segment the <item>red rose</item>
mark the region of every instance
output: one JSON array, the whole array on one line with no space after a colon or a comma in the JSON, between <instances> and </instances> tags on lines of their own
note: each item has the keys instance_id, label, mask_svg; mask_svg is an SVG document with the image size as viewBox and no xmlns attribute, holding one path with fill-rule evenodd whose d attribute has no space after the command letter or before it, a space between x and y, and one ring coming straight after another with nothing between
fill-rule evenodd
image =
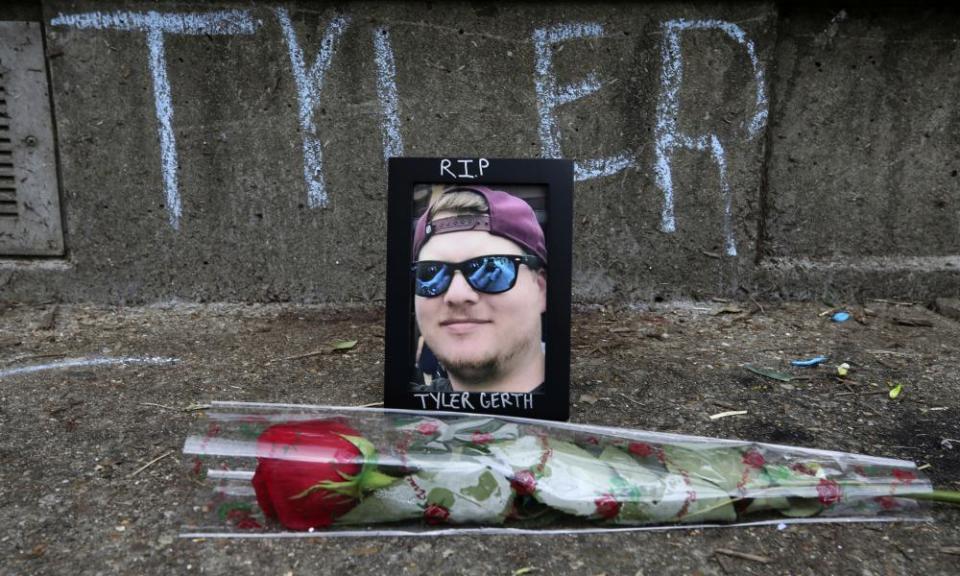
<instances>
[{"instance_id":1,"label":"red rose","mask_svg":"<svg viewBox=\"0 0 960 576\"><path fill-rule=\"evenodd\" d=\"M815 470L802 463L796 463L791 466L791 469L795 471L806 475L815 476L816 474Z\"/></svg>"},{"instance_id":2,"label":"red rose","mask_svg":"<svg viewBox=\"0 0 960 576\"><path fill-rule=\"evenodd\" d=\"M596 514L605 519L610 519L614 518L619 514L622 504L616 500L614 496L610 494L606 494L596 500L595 499Z\"/></svg>"},{"instance_id":3,"label":"red rose","mask_svg":"<svg viewBox=\"0 0 960 576\"><path fill-rule=\"evenodd\" d=\"M765 464L765 460L763 456L758 451L754 450L750 450L742 456L742 462L748 466L754 468L761 469Z\"/></svg>"},{"instance_id":4,"label":"red rose","mask_svg":"<svg viewBox=\"0 0 960 576\"><path fill-rule=\"evenodd\" d=\"M897 481L902 483L907 484L917 479L916 474L908 470L894 468L892 472L894 477Z\"/></svg>"},{"instance_id":5,"label":"red rose","mask_svg":"<svg viewBox=\"0 0 960 576\"><path fill-rule=\"evenodd\" d=\"M450 514L448 509L438 504L429 504L424 511L424 518L428 524L434 525L446 523Z\"/></svg>"},{"instance_id":6,"label":"red rose","mask_svg":"<svg viewBox=\"0 0 960 576\"><path fill-rule=\"evenodd\" d=\"M342 423L330 420L312 420L274 425L264 431L257 440L258 465L252 481L258 502L267 517L277 518L287 529L298 530L327 526L354 507L363 490L389 485L393 479L363 465L375 460L375 451L369 442L361 437L357 431Z\"/></svg>"},{"instance_id":7,"label":"red rose","mask_svg":"<svg viewBox=\"0 0 960 576\"><path fill-rule=\"evenodd\" d=\"M436 422L428 421L419 424L416 429L418 432L424 435L433 435L439 430L439 426Z\"/></svg>"},{"instance_id":8,"label":"red rose","mask_svg":"<svg viewBox=\"0 0 960 576\"><path fill-rule=\"evenodd\" d=\"M816 489L818 493L819 501L825 506L830 506L840 501L841 497L841 489L839 484L833 480L827 479L820 479Z\"/></svg>"},{"instance_id":9,"label":"red rose","mask_svg":"<svg viewBox=\"0 0 960 576\"><path fill-rule=\"evenodd\" d=\"M489 433L474 432L471 437L471 442L475 444L485 444L493 441L494 439L493 435Z\"/></svg>"},{"instance_id":10,"label":"red rose","mask_svg":"<svg viewBox=\"0 0 960 576\"><path fill-rule=\"evenodd\" d=\"M533 473L528 470L524 470L517 473L511 481L511 486L517 495L521 496L526 495L533 495L537 487L537 482Z\"/></svg>"},{"instance_id":11,"label":"red rose","mask_svg":"<svg viewBox=\"0 0 960 576\"><path fill-rule=\"evenodd\" d=\"M628 451L632 454L639 457L647 457L653 454L654 450L649 444L638 442L631 442L628 446Z\"/></svg>"}]
</instances>

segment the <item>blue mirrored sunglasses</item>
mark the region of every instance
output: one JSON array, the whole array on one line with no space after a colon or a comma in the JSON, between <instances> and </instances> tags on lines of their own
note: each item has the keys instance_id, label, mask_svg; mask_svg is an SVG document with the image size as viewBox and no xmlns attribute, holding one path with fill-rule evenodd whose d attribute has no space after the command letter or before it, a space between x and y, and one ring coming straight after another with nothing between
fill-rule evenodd
<instances>
[{"instance_id":1,"label":"blue mirrored sunglasses","mask_svg":"<svg viewBox=\"0 0 960 576\"><path fill-rule=\"evenodd\" d=\"M520 264L525 264L534 271L543 267L538 257L531 255L487 255L456 263L437 261L419 261L412 264L412 272L414 276L414 290L416 295L429 298L440 296L447 291L457 270L462 273L467 283L476 291L489 294L498 294L508 291L516 284Z\"/></svg>"}]
</instances>

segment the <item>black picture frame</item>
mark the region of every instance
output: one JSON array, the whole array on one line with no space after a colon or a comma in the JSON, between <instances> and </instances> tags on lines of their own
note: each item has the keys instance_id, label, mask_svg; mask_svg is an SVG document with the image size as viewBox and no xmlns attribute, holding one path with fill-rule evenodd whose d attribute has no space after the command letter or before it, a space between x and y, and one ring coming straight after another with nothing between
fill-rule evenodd
<instances>
[{"instance_id":1,"label":"black picture frame","mask_svg":"<svg viewBox=\"0 0 960 576\"><path fill-rule=\"evenodd\" d=\"M570 338L570 316L572 249L573 165L572 160L542 159L451 158L390 158L388 162L388 203L385 342L384 383L384 406L388 408L453 411L507 415L563 421L569 419ZM432 393L426 396L411 389L411 372L414 368L415 330L413 285L411 272L412 232L415 221L413 194L415 186L424 184L481 185L491 188L526 185L544 188L546 217L541 225L544 231L548 257L546 303L542 330L549 343L545 347L545 381L540 394L468 393Z\"/></svg>"}]
</instances>

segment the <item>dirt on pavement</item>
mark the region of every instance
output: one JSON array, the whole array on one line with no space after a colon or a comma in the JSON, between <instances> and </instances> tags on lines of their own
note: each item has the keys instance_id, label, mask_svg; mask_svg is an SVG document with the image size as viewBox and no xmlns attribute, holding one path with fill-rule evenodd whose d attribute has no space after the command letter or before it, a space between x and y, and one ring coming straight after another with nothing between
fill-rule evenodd
<instances>
[{"instance_id":1,"label":"dirt on pavement","mask_svg":"<svg viewBox=\"0 0 960 576\"><path fill-rule=\"evenodd\" d=\"M177 304L121 308L74 305L0 306L0 574L311 574L315 573L546 574L956 574L960 565L960 507L933 506L931 523L800 525L595 535L265 540L191 540L176 537L200 486L192 481L179 451L188 433L199 430L203 416L196 407L216 400L283 402L357 406L381 400L383 361L383 308L371 307L322 307L289 305ZM668 302L637 308L583 308L573 311L571 421L831 449L915 460L937 487L960 491L960 323L908 302L872 301L846 307L852 318L842 323L831 322L832 308L822 303ZM751 372L745 364L800 376L787 382ZM791 368L790 359L829 356L820 368ZM330 342L357 339L359 344L349 351L332 352ZM141 363L93 364L93 358L140 359ZM747 414L710 420L710 414L742 410ZM847 377L839 378L835 367L844 361L852 367ZM732 556L722 550L753 554L762 560ZM892 400L888 391L899 383L903 392Z\"/></svg>"}]
</instances>

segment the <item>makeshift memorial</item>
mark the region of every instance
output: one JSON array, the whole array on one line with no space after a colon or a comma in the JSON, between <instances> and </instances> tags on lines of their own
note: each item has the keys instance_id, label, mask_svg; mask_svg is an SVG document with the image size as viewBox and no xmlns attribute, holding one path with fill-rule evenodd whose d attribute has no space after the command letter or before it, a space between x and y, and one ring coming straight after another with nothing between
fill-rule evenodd
<instances>
[{"instance_id":1,"label":"makeshift memorial","mask_svg":"<svg viewBox=\"0 0 960 576\"><path fill-rule=\"evenodd\" d=\"M873 521L919 519L918 499L958 499L957 493L936 493L912 462L822 450L504 417L414 411L234 403L213 403L206 434L189 436L183 449L192 459L192 473L215 484L197 508L205 517L184 527L187 535L223 536L268 535L290 530L336 535L420 533L454 525L464 527L454 531L528 531L545 532L621 529L648 526L776 523L810 521ZM370 531L371 526L393 523L396 527Z\"/></svg>"}]
</instances>

